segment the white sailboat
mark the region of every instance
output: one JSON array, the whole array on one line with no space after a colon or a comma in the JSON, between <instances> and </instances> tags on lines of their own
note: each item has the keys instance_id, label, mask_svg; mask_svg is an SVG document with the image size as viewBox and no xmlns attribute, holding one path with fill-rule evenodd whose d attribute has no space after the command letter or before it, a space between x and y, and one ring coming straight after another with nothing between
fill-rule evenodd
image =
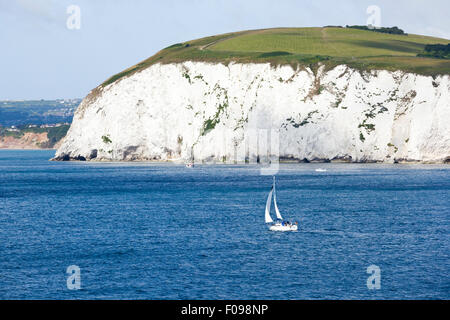
<instances>
[{"instance_id":1,"label":"white sailboat","mask_svg":"<svg viewBox=\"0 0 450 320\"><path fill-rule=\"evenodd\" d=\"M273 178L273 184L268 196L266 204L265 215L265 222L273 224L268 228L273 231L297 231L298 229L297 223L284 222L277 205L276 198L275 175ZM277 222L274 222L270 214L271 205L272 199L273 194L275 212L277 217Z\"/></svg>"}]
</instances>

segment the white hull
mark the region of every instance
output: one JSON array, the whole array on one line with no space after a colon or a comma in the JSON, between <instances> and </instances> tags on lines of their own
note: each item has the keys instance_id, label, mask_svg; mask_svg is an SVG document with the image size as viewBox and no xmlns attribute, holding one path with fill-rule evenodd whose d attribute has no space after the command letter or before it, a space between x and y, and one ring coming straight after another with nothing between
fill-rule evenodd
<instances>
[{"instance_id":1,"label":"white hull","mask_svg":"<svg viewBox=\"0 0 450 320\"><path fill-rule=\"evenodd\" d=\"M280 224L278 224L270 226L269 230L274 231L279 231L283 232L290 231L296 231L298 230L298 226L297 225L285 226L284 226Z\"/></svg>"}]
</instances>

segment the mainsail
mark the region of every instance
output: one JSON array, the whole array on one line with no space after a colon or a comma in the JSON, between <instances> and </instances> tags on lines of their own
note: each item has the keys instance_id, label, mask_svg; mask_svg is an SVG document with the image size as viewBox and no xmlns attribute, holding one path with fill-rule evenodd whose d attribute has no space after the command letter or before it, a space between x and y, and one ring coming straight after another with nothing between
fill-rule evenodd
<instances>
[{"instance_id":1,"label":"mainsail","mask_svg":"<svg viewBox=\"0 0 450 320\"><path fill-rule=\"evenodd\" d=\"M270 210L272 197L273 189L274 191L273 186L268 196L266 204L265 215L265 222L268 223L272 223L273 221L270 215Z\"/></svg>"}]
</instances>

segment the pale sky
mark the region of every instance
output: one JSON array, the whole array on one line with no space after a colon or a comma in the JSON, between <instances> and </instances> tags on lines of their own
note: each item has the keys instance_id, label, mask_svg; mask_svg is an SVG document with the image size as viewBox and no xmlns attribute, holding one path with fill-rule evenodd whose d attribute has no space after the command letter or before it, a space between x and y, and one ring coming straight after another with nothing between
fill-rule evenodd
<instances>
[{"instance_id":1,"label":"pale sky","mask_svg":"<svg viewBox=\"0 0 450 320\"><path fill-rule=\"evenodd\" d=\"M279 27L309 27L313 26L366 24L368 18L367 7L374 4L381 8L381 26L398 26L406 32L440 37L450 39L450 1L446 0L296 0L158 0L0 0L0 99L35 99L82 98L91 90L110 76L147 58L168 45L215 34L252 29ZM66 11L69 5L78 5L81 11L81 29L69 30L65 24L69 16Z\"/></svg>"}]
</instances>

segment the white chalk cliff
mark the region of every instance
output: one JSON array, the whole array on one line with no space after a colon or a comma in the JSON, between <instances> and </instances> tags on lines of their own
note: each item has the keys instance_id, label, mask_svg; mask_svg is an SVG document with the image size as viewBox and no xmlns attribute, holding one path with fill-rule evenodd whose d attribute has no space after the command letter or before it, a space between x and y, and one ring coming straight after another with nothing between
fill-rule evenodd
<instances>
[{"instance_id":1,"label":"white chalk cliff","mask_svg":"<svg viewBox=\"0 0 450 320\"><path fill-rule=\"evenodd\" d=\"M388 162L448 162L450 158L450 80L448 75L432 77L402 72L379 71L361 72L342 65L326 72L322 66L315 71L300 67L296 70L289 66L272 67L268 64L215 64L199 62L186 62L174 64L155 64L144 70L93 91L81 104L75 114L70 130L54 158L60 160L167 160L224 161L229 162L249 160L279 154L281 159L317 161ZM258 138L250 138L255 131Z\"/></svg>"}]
</instances>

